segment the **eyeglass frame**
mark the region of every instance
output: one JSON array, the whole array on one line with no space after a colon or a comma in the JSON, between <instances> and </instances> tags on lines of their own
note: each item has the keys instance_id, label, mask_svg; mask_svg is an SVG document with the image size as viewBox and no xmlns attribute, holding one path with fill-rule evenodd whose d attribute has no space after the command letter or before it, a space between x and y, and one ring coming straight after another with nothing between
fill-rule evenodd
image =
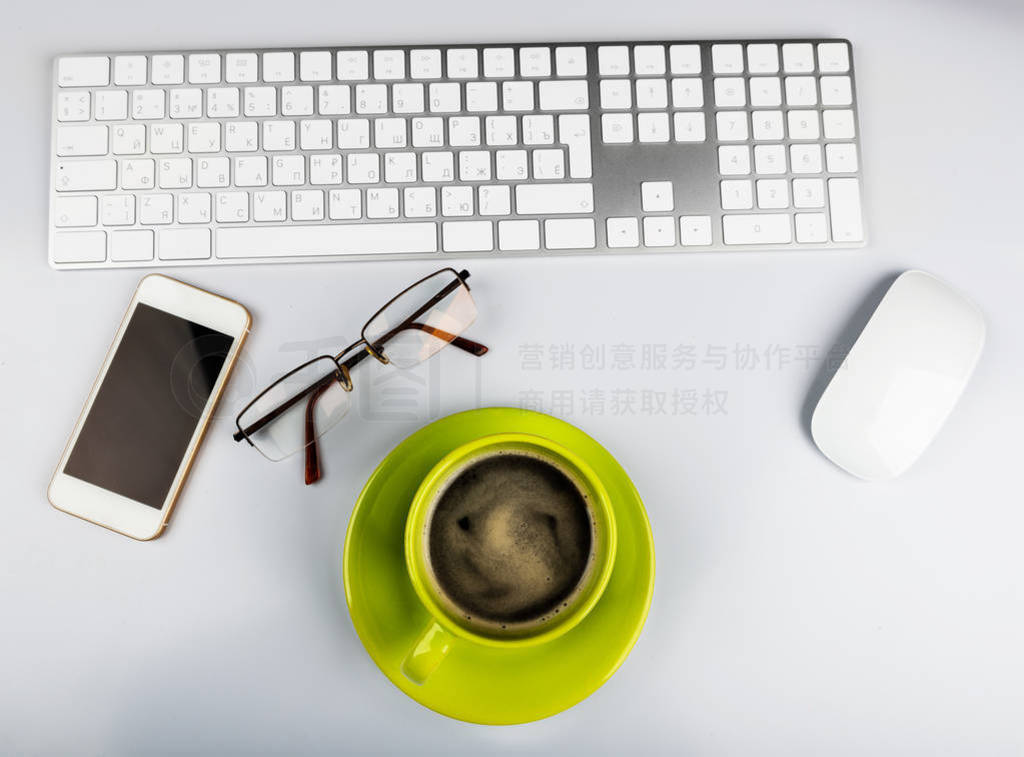
<instances>
[{"instance_id":1,"label":"eyeglass frame","mask_svg":"<svg viewBox=\"0 0 1024 757\"><path fill-rule=\"evenodd\" d=\"M488 347L476 341L424 324L413 324L415 319L460 286L470 289L466 281L470 276L468 270L457 271L449 266L433 272L403 289L377 310L365 323L360 332L360 339L346 347L336 355L320 355L297 366L274 381L252 399L236 416L235 423L237 430L232 437L237 442L244 440L256 448L250 436L271 423L308 395L309 399L305 415L306 439L305 481L308 486L321 478L317 441L312 412L316 400L336 379L346 393L354 389L350 370L370 355L384 365L391 362L384 352L383 345L399 333L410 328L417 328L440 338L446 342L478 357L488 353ZM374 345L366 335L366 330L373 321L405 294L430 279L445 272L453 273L455 279L416 310L401 323L377 339ZM240 422L242 416L267 393L286 379L310 365L324 359L330 359L335 365L337 370L322 377L243 429ZM343 361L342 357L361 346L364 348Z\"/></svg>"}]
</instances>

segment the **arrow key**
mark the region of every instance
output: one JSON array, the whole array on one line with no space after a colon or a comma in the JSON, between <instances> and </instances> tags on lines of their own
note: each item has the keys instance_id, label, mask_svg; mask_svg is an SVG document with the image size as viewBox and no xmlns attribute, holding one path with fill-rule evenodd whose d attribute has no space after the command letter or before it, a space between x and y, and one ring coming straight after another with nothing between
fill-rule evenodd
<instances>
[{"instance_id":1,"label":"arrow key","mask_svg":"<svg viewBox=\"0 0 1024 757\"><path fill-rule=\"evenodd\" d=\"M641 190L642 208L644 212L652 212L673 211L674 205L672 183L668 181L641 182Z\"/></svg>"}]
</instances>

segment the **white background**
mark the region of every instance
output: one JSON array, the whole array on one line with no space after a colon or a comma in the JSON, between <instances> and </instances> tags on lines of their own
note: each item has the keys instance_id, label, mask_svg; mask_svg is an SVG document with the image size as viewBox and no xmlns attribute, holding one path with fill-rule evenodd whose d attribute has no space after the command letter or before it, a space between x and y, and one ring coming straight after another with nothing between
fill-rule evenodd
<instances>
[{"instance_id":1,"label":"white background","mask_svg":"<svg viewBox=\"0 0 1024 757\"><path fill-rule=\"evenodd\" d=\"M4 20L0 280L0 461L0 752L29 754L483 752L525 753L573 747L590 753L781 754L1019 754L1024 748L1024 619L1020 426L1024 419L1021 282L1022 12L1017 2L668 2L380 2L22 3ZM140 271L52 272L45 263L51 57L61 52L288 45L798 36L849 36L855 44L870 245L863 251L652 256L472 262L472 283L482 313L470 333L493 348L482 361L447 350L402 418L386 420L388 386L371 370L356 377L365 401L325 443L327 478L317 487L302 487L299 460L274 465L231 441L227 416L213 426L166 536L140 544L50 509L43 492ZM643 635L626 664L600 691L570 711L533 725L492 729L450 721L407 699L377 671L352 630L338 576L342 539L353 501L376 462L405 436L435 417L477 405L519 404L536 390L546 407L559 390L573 390L573 413L561 412L617 454L646 500L658 549L655 601ZM911 471L892 483L864 484L842 473L817 452L806 433L806 404L822 362L774 361L842 340L893 274L912 266L935 272L971 296L988 316L989 340L974 379L939 439ZM322 339L316 350L340 346L379 302L434 266L415 262L179 269L175 275L248 304L255 327L224 412L233 414L244 394L307 353L289 342ZM671 415L641 415L638 396L644 391L726 391L725 414ZM635 345L635 370L583 369L584 347ZM666 369L639 366L642 344L667 345ZM680 343L696 346L697 366L672 368L671 351ZM605 389L605 412L581 414L583 391ZM612 391L636 390L635 412L613 414ZM736 345L763 353L754 371L735 367ZM576 368L555 370L549 358L573 348ZM726 368L703 363L708 348L727 351ZM530 371L527 345L543 346L542 368Z\"/></svg>"}]
</instances>

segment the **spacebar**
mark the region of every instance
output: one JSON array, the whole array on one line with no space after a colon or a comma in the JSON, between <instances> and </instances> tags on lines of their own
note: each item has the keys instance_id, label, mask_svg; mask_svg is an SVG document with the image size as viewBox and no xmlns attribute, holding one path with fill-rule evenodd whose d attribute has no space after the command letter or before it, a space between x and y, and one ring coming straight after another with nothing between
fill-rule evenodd
<instances>
[{"instance_id":1,"label":"spacebar","mask_svg":"<svg viewBox=\"0 0 1024 757\"><path fill-rule=\"evenodd\" d=\"M218 258L240 258L315 255L346 255L388 253L420 253L437 251L437 238L436 223L411 223L361 224L267 227L219 228L216 233L216 253Z\"/></svg>"}]
</instances>

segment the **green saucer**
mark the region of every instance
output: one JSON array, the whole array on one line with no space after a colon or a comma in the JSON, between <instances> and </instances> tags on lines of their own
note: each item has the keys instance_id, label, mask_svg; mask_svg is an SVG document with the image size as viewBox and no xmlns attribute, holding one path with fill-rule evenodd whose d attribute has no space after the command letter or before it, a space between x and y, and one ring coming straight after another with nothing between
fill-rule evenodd
<instances>
[{"instance_id":1,"label":"green saucer","mask_svg":"<svg viewBox=\"0 0 1024 757\"><path fill-rule=\"evenodd\" d=\"M545 414L513 408L488 408L459 413L438 420L408 437L381 462L366 484L356 504L348 527L343 558L344 583L348 606L356 630L372 659L396 686L420 704L449 717L482 724L516 724L551 716L583 700L606 682L625 659L641 632L652 599L654 582L654 551L650 525L638 494L622 467L602 446L574 426ZM578 626L556 640L536 646L505 650L457 639L447 658L422 686L413 683L399 670L403 660L427 625L429 617L410 584L404 557L404 531L408 509L421 480L446 453L467 441L498 432L523 432L545 436L567 447L585 460L602 479L614 507L619 544L610 581L598 604Z\"/></svg>"}]
</instances>

